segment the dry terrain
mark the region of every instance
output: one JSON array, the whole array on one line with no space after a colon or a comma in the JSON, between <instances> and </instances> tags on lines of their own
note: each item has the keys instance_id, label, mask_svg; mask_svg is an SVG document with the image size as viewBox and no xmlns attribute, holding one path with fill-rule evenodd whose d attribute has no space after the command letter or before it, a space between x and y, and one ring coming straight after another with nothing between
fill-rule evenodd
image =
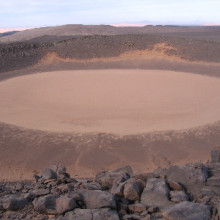
<instances>
[{"instance_id":1,"label":"dry terrain","mask_svg":"<svg viewBox=\"0 0 220 220\"><path fill-rule=\"evenodd\" d=\"M219 28L209 27L167 27L119 28L108 26L64 26L22 31L0 39L0 105L0 179L31 179L32 175L48 165L61 163L66 165L72 176L91 176L96 172L105 169L114 169L129 164L137 172L143 172L160 167L167 167L174 164L183 164L187 162L204 161L209 160L209 151L220 144L220 99L218 95L220 91L220 55Z\"/></svg>"},{"instance_id":2,"label":"dry terrain","mask_svg":"<svg viewBox=\"0 0 220 220\"><path fill-rule=\"evenodd\" d=\"M137 134L141 133L157 131L185 129L212 123L220 119L220 98L216 94L220 94L220 79L180 72L156 70L122 70L115 69L111 70L92 70L46 72L38 74L17 77L0 83L0 102L2 106L0 110L0 121L26 128L33 129L57 132L104 132L119 135Z\"/></svg>"}]
</instances>

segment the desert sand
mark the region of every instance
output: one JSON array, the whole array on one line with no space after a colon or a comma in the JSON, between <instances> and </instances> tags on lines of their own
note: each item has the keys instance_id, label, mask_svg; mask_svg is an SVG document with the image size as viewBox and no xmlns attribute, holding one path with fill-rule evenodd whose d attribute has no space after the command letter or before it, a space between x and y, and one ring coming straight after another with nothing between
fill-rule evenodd
<instances>
[{"instance_id":1,"label":"desert sand","mask_svg":"<svg viewBox=\"0 0 220 220\"><path fill-rule=\"evenodd\" d=\"M33 129L57 132L103 132L123 135L169 130L180 130L212 123L219 120L220 110L220 99L218 95L220 92L220 79L212 77L203 76L180 72L156 70L96 70L62 71L48 72L18 77L0 82L0 121L9 124L15 125L26 128Z\"/></svg>"}]
</instances>

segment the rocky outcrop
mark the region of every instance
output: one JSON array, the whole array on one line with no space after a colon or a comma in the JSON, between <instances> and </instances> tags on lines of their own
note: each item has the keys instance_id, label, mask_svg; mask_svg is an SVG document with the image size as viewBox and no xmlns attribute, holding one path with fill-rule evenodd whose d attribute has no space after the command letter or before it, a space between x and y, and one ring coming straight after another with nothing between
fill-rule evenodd
<instances>
[{"instance_id":1,"label":"rocky outcrop","mask_svg":"<svg viewBox=\"0 0 220 220\"><path fill-rule=\"evenodd\" d=\"M155 220L159 219L170 220L216 220L220 218L220 195L219 182L220 176L218 170L220 167L220 161L215 158L211 162L204 164L199 163L180 166L173 166L167 169L157 170L153 173L137 174L133 174L131 167L127 166L117 170L98 173L94 179L73 179L66 171L65 167L58 165L54 165L47 168L42 172L42 176L35 176L34 182L22 182L12 183L8 182L0 183L0 219L27 219L88 220L125 220L130 219Z\"/></svg>"}]
</instances>

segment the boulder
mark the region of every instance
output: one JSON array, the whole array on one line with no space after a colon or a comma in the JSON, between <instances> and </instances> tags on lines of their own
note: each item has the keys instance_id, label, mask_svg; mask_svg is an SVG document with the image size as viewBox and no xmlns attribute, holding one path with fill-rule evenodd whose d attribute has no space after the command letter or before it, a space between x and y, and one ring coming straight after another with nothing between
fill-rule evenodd
<instances>
[{"instance_id":1,"label":"boulder","mask_svg":"<svg viewBox=\"0 0 220 220\"><path fill-rule=\"evenodd\" d=\"M7 210L16 211L24 208L27 204L27 200L24 198L20 198L14 195L9 195L7 196L3 196L5 197L1 198L0 207L1 208L5 210Z\"/></svg>"},{"instance_id":2,"label":"boulder","mask_svg":"<svg viewBox=\"0 0 220 220\"><path fill-rule=\"evenodd\" d=\"M209 206L201 204L190 202L184 201L166 209L163 212L163 214L166 219L173 220L210 220L211 218L211 211Z\"/></svg>"},{"instance_id":3,"label":"boulder","mask_svg":"<svg viewBox=\"0 0 220 220\"><path fill-rule=\"evenodd\" d=\"M153 191L165 196L166 197L168 198L169 196L169 189L167 184L165 180L157 178L150 178L149 180L148 178L147 184L145 188L146 191Z\"/></svg>"},{"instance_id":4,"label":"boulder","mask_svg":"<svg viewBox=\"0 0 220 220\"><path fill-rule=\"evenodd\" d=\"M41 213L55 213L56 207L56 200L58 197L59 196L47 195L45 196L43 196L38 198L33 201L33 203L35 210Z\"/></svg>"},{"instance_id":5,"label":"boulder","mask_svg":"<svg viewBox=\"0 0 220 220\"><path fill-rule=\"evenodd\" d=\"M85 204L87 209L92 209L107 208L116 209L116 204L114 196L110 193L105 191L97 190L90 190L80 189L82 190L78 190L78 192L82 197L83 201Z\"/></svg>"},{"instance_id":6,"label":"boulder","mask_svg":"<svg viewBox=\"0 0 220 220\"><path fill-rule=\"evenodd\" d=\"M44 171L42 173L42 178L45 180L53 179L57 179L57 175L55 171L49 168L48 168L44 169Z\"/></svg>"},{"instance_id":7,"label":"boulder","mask_svg":"<svg viewBox=\"0 0 220 220\"><path fill-rule=\"evenodd\" d=\"M59 164L60 165L50 165L49 169L50 168L51 169L58 174L66 174L66 169L63 165Z\"/></svg>"},{"instance_id":8,"label":"boulder","mask_svg":"<svg viewBox=\"0 0 220 220\"><path fill-rule=\"evenodd\" d=\"M189 199L189 198L186 194L185 192L181 191L171 191L170 194L170 200L173 202L177 202L188 201Z\"/></svg>"},{"instance_id":9,"label":"boulder","mask_svg":"<svg viewBox=\"0 0 220 220\"><path fill-rule=\"evenodd\" d=\"M164 180L157 178L150 178L149 180L148 178L147 184L141 196L141 203L146 206L149 207L154 206L162 208L172 205L172 203L168 200L169 196L169 189L165 181L166 180Z\"/></svg>"},{"instance_id":10,"label":"boulder","mask_svg":"<svg viewBox=\"0 0 220 220\"><path fill-rule=\"evenodd\" d=\"M200 163L196 163L198 164L189 164L182 166L173 166L166 170L164 173L167 177L167 179L175 181L184 186L187 190L187 192L198 195L201 194L201 186L204 185L204 184L209 176L207 167Z\"/></svg>"},{"instance_id":11,"label":"boulder","mask_svg":"<svg viewBox=\"0 0 220 220\"><path fill-rule=\"evenodd\" d=\"M162 209L166 207L172 206L173 204L173 203L169 201L167 197L162 194L159 193L154 191L149 191L145 189L142 194L141 197L141 204L142 204L147 207L158 207Z\"/></svg>"},{"instance_id":12,"label":"boulder","mask_svg":"<svg viewBox=\"0 0 220 220\"><path fill-rule=\"evenodd\" d=\"M119 220L119 217L116 211L115 211L108 209L104 208L106 209L76 209L73 211L66 213L65 216L60 218L59 220Z\"/></svg>"},{"instance_id":13,"label":"boulder","mask_svg":"<svg viewBox=\"0 0 220 220\"><path fill-rule=\"evenodd\" d=\"M123 197L124 193L123 195L124 191L124 187L126 179L124 176L119 176L121 177L116 178L113 183L113 185L110 191L113 195L115 195L119 197Z\"/></svg>"},{"instance_id":14,"label":"boulder","mask_svg":"<svg viewBox=\"0 0 220 220\"><path fill-rule=\"evenodd\" d=\"M142 189L142 188L136 180L137 179L129 179L129 180L125 182L124 189L124 193L123 191L124 197L124 198L129 200L132 201L139 200L140 198L140 196L143 190Z\"/></svg>"},{"instance_id":15,"label":"boulder","mask_svg":"<svg viewBox=\"0 0 220 220\"><path fill-rule=\"evenodd\" d=\"M101 172L96 174L95 181L99 183L104 187L102 188L109 189L113 186L113 183L116 179L122 177L120 178L124 178L126 179L130 178L130 175L126 173L126 170L119 170L121 171L116 172L118 171L107 171Z\"/></svg>"},{"instance_id":16,"label":"boulder","mask_svg":"<svg viewBox=\"0 0 220 220\"><path fill-rule=\"evenodd\" d=\"M190 183L195 183L193 184L200 183L204 183L207 179L209 176L207 167L204 164L200 163L195 163L197 164L189 164L182 166L174 166L169 168L166 172L168 179L170 179L180 183L184 185Z\"/></svg>"},{"instance_id":17,"label":"boulder","mask_svg":"<svg viewBox=\"0 0 220 220\"><path fill-rule=\"evenodd\" d=\"M56 199L56 210L57 214L63 214L67 212L68 211L72 210L77 207L76 203L74 199L63 196L62 196Z\"/></svg>"}]
</instances>

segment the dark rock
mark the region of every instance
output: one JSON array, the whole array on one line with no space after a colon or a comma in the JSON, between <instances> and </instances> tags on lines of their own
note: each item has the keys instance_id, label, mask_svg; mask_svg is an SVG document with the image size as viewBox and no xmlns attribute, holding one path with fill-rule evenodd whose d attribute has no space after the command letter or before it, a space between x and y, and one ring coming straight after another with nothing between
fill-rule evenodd
<instances>
[{"instance_id":1,"label":"dark rock","mask_svg":"<svg viewBox=\"0 0 220 220\"><path fill-rule=\"evenodd\" d=\"M124 198L125 198L131 201L139 200L140 198L140 196L142 192L142 188L139 184L135 179L131 179L127 180L124 186L124 190L123 195L124 193Z\"/></svg>"},{"instance_id":2,"label":"dark rock","mask_svg":"<svg viewBox=\"0 0 220 220\"><path fill-rule=\"evenodd\" d=\"M62 197L57 198L56 201L56 210L57 214L63 214L67 212L68 211L72 210L77 207L76 203L74 199L62 196Z\"/></svg>"},{"instance_id":3,"label":"dark rock","mask_svg":"<svg viewBox=\"0 0 220 220\"><path fill-rule=\"evenodd\" d=\"M174 166L169 168L166 172L167 178L173 180L182 184L195 183L204 183L207 179L209 177L208 172L208 170L206 166L200 163L196 164L190 164L183 166Z\"/></svg>"},{"instance_id":4,"label":"dark rock","mask_svg":"<svg viewBox=\"0 0 220 220\"><path fill-rule=\"evenodd\" d=\"M131 176L125 172L119 171L120 172L110 171L105 171L103 172L97 173L95 179L95 181L101 184L104 188L109 189L113 186L113 184L114 180L118 178L123 177L126 179L127 179Z\"/></svg>"},{"instance_id":5,"label":"dark rock","mask_svg":"<svg viewBox=\"0 0 220 220\"><path fill-rule=\"evenodd\" d=\"M61 184L55 187L57 192L60 194L63 194L73 191L75 188L73 183L69 183L67 184Z\"/></svg>"},{"instance_id":6,"label":"dark rock","mask_svg":"<svg viewBox=\"0 0 220 220\"><path fill-rule=\"evenodd\" d=\"M215 186L220 187L220 176L217 177L215 176L212 177L207 179L207 185L211 186Z\"/></svg>"},{"instance_id":7,"label":"dark rock","mask_svg":"<svg viewBox=\"0 0 220 220\"><path fill-rule=\"evenodd\" d=\"M209 172L210 176L220 176L220 169L219 168L217 169L209 169Z\"/></svg>"},{"instance_id":8,"label":"dark rock","mask_svg":"<svg viewBox=\"0 0 220 220\"><path fill-rule=\"evenodd\" d=\"M152 207L154 206L148 208L148 210L149 213L154 213L159 211L159 208L157 207Z\"/></svg>"},{"instance_id":9,"label":"dark rock","mask_svg":"<svg viewBox=\"0 0 220 220\"><path fill-rule=\"evenodd\" d=\"M40 178L41 177L35 174L33 176L35 182L37 183Z\"/></svg>"},{"instance_id":10,"label":"dark rock","mask_svg":"<svg viewBox=\"0 0 220 220\"><path fill-rule=\"evenodd\" d=\"M50 190L48 189L36 189L32 191L32 195L33 193L36 197L46 195L50 193Z\"/></svg>"},{"instance_id":11,"label":"dark rock","mask_svg":"<svg viewBox=\"0 0 220 220\"><path fill-rule=\"evenodd\" d=\"M172 203L168 200L169 196L169 189L165 181L157 178L152 178L147 181L147 184L141 196L141 203L144 205L148 207L155 206L162 208L172 205Z\"/></svg>"},{"instance_id":12,"label":"dark rock","mask_svg":"<svg viewBox=\"0 0 220 220\"><path fill-rule=\"evenodd\" d=\"M114 196L110 193L105 191L95 190L88 190L83 189L78 191L78 192L82 197L82 198L85 204L87 209L92 209L105 208L109 208L116 209L116 204Z\"/></svg>"},{"instance_id":13,"label":"dark rock","mask_svg":"<svg viewBox=\"0 0 220 220\"><path fill-rule=\"evenodd\" d=\"M159 175L158 175L154 173L140 173L142 174L137 174L130 176L133 178L140 179L144 181L144 182L148 182L146 181L150 178L159 178Z\"/></svg>"},{"instance_id":14,"label":"dark rock","mask_svg":"<svg viewBox=\"0 0 220 220\"><path fill-rule=\"evenodd\" d=\"M49 169L50 168L51 169L58 174L66 174L66 169L63 165L59 164L60 165L50 165Z\"/></svg>"},{"instance_id":15,"label":"dark rock","mask_svg":"<svg viewBox=\"0 0 220 220\"><path fill-rule=\"evenodd\" d=\"M181 191L171 191L170 194L170 200L173 202L177 202L188 201L189 199L189 198L186 194L185 192Z\"/></svg>"},{"instance_id":16,"label":"dark rock","mask_svg":"<svg viewBox=\"0 0 220 220\"><path fill-rule=\"evenodd\" d=\"M210 201L212 197L208 196L203 196L205 197L200 196L202 197L198 197L196 201L197 203L201 203L206 205L210 204Z\"/></svg>"},{"instance_id":17,"label":"dark rock","mask_svg":"<svg viewBox=\"0 0 220 220\"><path fill-rule=\"evenodd\" d=\"M119 220L119 216L118 216L117 212L109 209L74 209L76 210L66 213L64 217L59 220Z\"/></svg>"},{"instance_id":18,"label":"dark rock","mask_svg":"<svg viewBox=\"0 0 220 220\"><path fill-rule=\"evenodd\" d=\"M28 202L32 202L35 198L35 195L31 192L29 193L24 194L24 196L23 196Z\"/></svg>"},{"instance_id":19,"label":"dark rock","mask_svg":"<svg viewBox=\"0 0 220 220\"><path fill-rule=\"evenodd\" d=\"M38 198L33 201L33 203L35 210L41 213L55 213L56 207L56 200L58 197L59 196L47 195L45 196L43 196Z\"/></svg>"},{"instance_id":20,"label":"dark rock","mask_svg":"<svg viewBox=\"0 0 220 220\"><path fill-rule=\"evenodd\" d=\"M120 213L127 214L128 205L130 204L129 201L123 198L117 198L117 211L118 209Z\"/></svg>"},{"instance_id":21,"label":"dark rock","mask_svg":"<svg viewBox=\"0 0 220 220\"><path fill-rule=\"evenodd\" d=\"M79 193L75 192L69 192L68 195L69 198L72 198L76 201L81 201L82 199L82 197Z\"/></svg>"},{"instance_id":22,"label":"dark rock","mask_svg":"<svg viewBox=\"0 0 220 220\"><path fill-rule=\"evenodd\" d=\"M123 220L140 220L143 218L141 216L134 214L130 214L128 215L129 214L123 216Z\"/></svg>"},{"instance_id":23,"label":"dark rock","mask_svg":"<svg viewBox=\"0 0 220 220\"><path fill-rule=\"evenodd\" d=\"M146 182L142 181L144 180L133 178L130 179L136 179L136 182L140 185L142 192L143 190L146 186Z\"/></svg>"},{"instance_id":24,"label":"dark rock","mask_svg":"<svg viewBox=\"0 0 220 220\"><path fill-rule=\"evenodd\" d=\"M179 191L183 191L183 190L182 186L178 183L172 180L167 180L167 183L170 189L172 190Z\"/></svg>"},{"instance_id":25,"label":"dark rock","mask_svg":"<svg viewBox=\"0 0 220 220\"><path fill-rule=\"evenodd\" d=\"M141 204L142 204L148 207L155 206L160 208L169 207L173 205L173 203L168 200L166 196L164 196L164 195L157 192L153 191L144 190L141 196Z\"/></svg>"},{"instance_id":26,"label":"dark rock","mask_svg":"<svg viewBox=\"0 0 220 220\"><path fill-rule=\"evenodd\" d=\"M102 187L99 183L95 182L90 182L88 183L84 183L82 184L83 188L87 189L88 190L101 190L102 188Z\"/></svg>"},{"instance_id":27,"label":"dark rock","mask_svg":"<svg viewBox=\"0 0 220 220\"><path fill-rule=\"evenodd\" d=\"M19 182L17 184L16 182L15 189L17 191L21 191L23 189L24 185L23 183Z\"/></svg>"},{"instance_id":28,"label":"dark rock","mask_svg":"<svg viewBox=\"0 0 220 220\"><path fill-rule=\"evenodd\" d=\"M2 200L0 200L0 211L3 210L4 210L2 202Z\"/></svg>"},{"instance_id":29,"label":"dark rock","mask_svg":"<svg viewBox=\"0 0 220 220\"><path fill-rule=\"evenodd\" d=\"M122 178L128 179L133 173L132 168L129 166L125 166L127 167L120 168L114 171L104 171L96 174L95 181L99 183L104 187L107 189L110 189L112 187L114 180L121 177Z\"/></svg>"},{"instance_id":30,"label":"dark rock","mask_svg":"<svg viewBox=\"0 0 220 220\"><path fill-rule=\"evenodd\" d=\"M167 184L164 180L157 178L152 178L147 181L147 186L146 184L145 190L149 191L153 191L165 196L166 197L168 198L169 196L169 189Z\"/></svg>"},{"instance_id":31,"label":"dark rock","mask_svg":"<svg viewBox=\"0 0 220 220\"><path fill-rule=\"evenodd\" d=\"M216 149L217 150L212 150L211 153L211 162L216 163L220 162L220 151Z\"/></svg>"},{"instance_id":32,"label":"dark rock","mask_svg":"<svg viewBox=\"0 0 220 220\"><path fill-rule=\"evenodd\" d=\"M205 182L209 176L207 167L200 163L196 164L190 164L183 166L174 166L165 171L165 174L169 180L172 180L179 183L185 187L189 193L192 193L198 195L201 193L201 186L204 185Z\"/></svg>"},{"instance_id":33,"label":"dark rock","mask_svg":"<svg viewBox=\"0 0 220 220\"><path fill-rule=\"evenodd\" d=\"M146 214L145 217L144 217L140 220L152 220L151 216L148 214ZM157 220L158 220L158 219L157 218Z\"/></svg>"},{"instance_id":34,"label":"dark rock","mask_svg":"<svg viewBox=\"0 0 220 220\"><path fill-rule=\"evenodd\" d=\"M170 220L210 220L211 218L211 214L210 207L206 205L190 202L185 201L168 208L164 210L163 214L165 215L163 216Z\"/></svg>"},{"instance_id":35,"label":"dark rock","mask_svg":"<svg viewBox=\"0 0 220 220\"><path fill-rule=\"evenodd\" d=\"M55 171L49 168L47 168L43 171L42 176L42 177L44 180L53 179L57 179L57 175Z\"/></svg>"},{"instance_id":36,"label":"dark rock","mask_svg":"<svg viewBox=\"0 0 220 220\"><path fill-rule=\"evenodd\" d=\"M198 195L207 196L220 196L220 187L214 186L201 186L201 190L200 188L201 193Z\"/></svg>"},{"instance_id":37,"label":"dark rock","mask_svg":"<svg viewBox=\"0 0 220 220\"><path fill-rule=\"evenodd\" d=\"M116 211L111 210L107 209L103 209L101 210L96 210L98 211L94 210L93 213L93 220L119 220L119 217Z\"/></svg>"},{"instance_id":38,"label":"dark rock","mask_svg":"<svg viewBox=\"0 0 220 220\"><path fill-rule=\"evenodd\" d=\"M123 176L119 176L121 177L116 178L113 183L113 185L110 191L113 195L115 195L119 197L123 197L125 181L128 180Z\"/></svg>"},{"instance_id":39,"label":"dark rock","mask_svg":"<svg viewBox=\"0 0 220 220\"><path fill-rule=\"evenodd\" d=\"M18 210L23 209L27 204L27 200L24 198L20 198L16 196L12 195L8 195L10 196L6 196L2 198L1 199L1 203L0 201L2 209L15 211Z\"/></svg>"},{"instance_id":40,"label":"dark rock","mask_svg":"<svg viewBox=\"0 0 220 220\"><path fill-rule=\"evenodd\" d=\"M210 163L210 162L206 164L209 169L209 172L210 176L220 176L220 163Z\"/></svg>"},{"instance_id":41,"label":"dark rock","mask_svg":"<svg viewBox=\"0 0 220 220\"><path fill-rule=\"evenodd\" d=\"M132 204L128 205L128 210L132 213L140 213L145 211L146 209L146 207L142 204L138 203L136 204Z\"/></svg>"}]
</instances>

